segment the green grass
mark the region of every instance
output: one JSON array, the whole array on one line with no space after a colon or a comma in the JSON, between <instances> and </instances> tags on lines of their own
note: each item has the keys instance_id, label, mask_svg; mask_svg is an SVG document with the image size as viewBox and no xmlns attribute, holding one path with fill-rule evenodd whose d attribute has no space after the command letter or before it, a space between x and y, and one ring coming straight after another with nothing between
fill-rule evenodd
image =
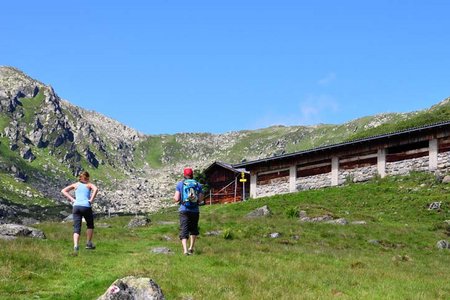
<instances>
[{"instance_id":1,"label":"green grass","mask_svg":"<svg viewBox=\"0 0 450 300\"><path fill-rule=\"evenodd\" d=\"M411 128L423 126L439 122L446 121L450 120L450 103L433 107L428 110L421 111L416 114L411 116L407 119L393 122L390 122L377 127L366 130L355 134L349 140L364 138L372 136L394 132Z\"/></svg>"},{"instance_id":2,"label":"green grass","mask_svg":"<svg viewBox=\"0 0 450 300\"><path fill-rule=\"evenodd\" d=\"M186 257L181 254L177 225L163 225L158 221L177 221L177 212L172 207L151 215L152 225L131 230L124 228L131 217L119 217L95 221L110 224L112 228L97 228L95 234L96 250L90 252L82 249L77 257L70 256L71 242L71 223L45 223L35 226L46 232L47 240L18 239L14 241L0 241L0 299L95 299L103 293L115 279L131 275L153 278L161 287L167 299L328 299L336 297L342 299L448 299L450 295L448 282L449 250L439 250L434 246L438 240L449 239L450 229L444 220L450 220L448 194L450 186L437 182L434 175L415 173L407 177L390 177L365 183L251 200L241 203L203 207L200 220L201 233L194 256ZM328 213L351 221L366 220L366 225L340 225L300 223L292 214L304 209L310 217ZM273 213L272 217L251 219L245 217L248 212L267 204ZM174 255L154 254L149 250L158 246L170 247ZM442 201L442 211L428 211L427 205L434 201ZM222 235L206 236L204 232L221 229ZM267 236L275 231L282 237L274 239ZM169 236L172 240L167 241L164 236ZM377 239L378 244L368 242Z\"/></svg>"},{"instance_id":3,"label":"green grass","mask_svg":"<svg viewBox=\"0 0 450 300\"><path fill-rule=\"evenodd\" d=\"M11 118L6 115L0 115L0 131L3 132L3 131L9 124L11 120Z\"/></svg>"},{"instance_id":4,"label":"green grass","mask_svg":"<svg viewBox=\"0 0 450 300\"><path fill-rule=\"evenodd\" d=\"M22 104L24 113L23 119L26 124L30 125L33 121L34 115L36 111L41 105L44 100L44 89L41 89L37 95L35 97L31 98L21 98L20 100Z\"/></svg>"},{"instance_id":5,"label":"green grass","mask_svg":"<svg viewBox=\"0 0 450 300\"><path fill-rule=\"evenodd\" d=\"M163 153L162 136L149 136L137 146L137 152L144 152L144 161L148 163L152 168L160 168L162 165L162 160L161 160ZM140 161L137 165L141 166L144 164Z\"/></svg>"}]
</instances>

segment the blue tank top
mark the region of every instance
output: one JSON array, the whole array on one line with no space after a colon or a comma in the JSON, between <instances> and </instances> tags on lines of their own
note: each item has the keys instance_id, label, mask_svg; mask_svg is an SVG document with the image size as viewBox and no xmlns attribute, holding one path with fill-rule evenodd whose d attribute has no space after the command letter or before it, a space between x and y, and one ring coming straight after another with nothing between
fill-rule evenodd
<instances>
[{"instance_id":1,"label":"blue tank top","mask_svg":"<svg viewBox=\"0 0 450 300\"><path fill-rule=\"evenodd\" d=\"M87 186L87 184L81 183L82 182L78 183L77 187L75 191L75 199L74 206L92 207L89 201L91 193L91 191Z\"/></svg>"}]
</instances>

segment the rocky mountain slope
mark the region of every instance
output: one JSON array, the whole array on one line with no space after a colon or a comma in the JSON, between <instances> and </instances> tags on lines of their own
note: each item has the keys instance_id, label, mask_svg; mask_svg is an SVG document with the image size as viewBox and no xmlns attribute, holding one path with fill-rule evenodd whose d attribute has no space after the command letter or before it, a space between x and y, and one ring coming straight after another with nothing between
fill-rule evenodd
<instances>
[{"instance_id":1,"label":"rocky mountain slope","mask_svg":"<svg viewBox=\"0 0 450 300\"><path fill-rule=\"evenodd\" d=\"M0 67L0 177L2 184L0 188L0 219L9 216L23 214L27 206L56 207L65 203L59 192L64 185L74 180L80 170L88 170L101 190L96 206L96 211L128 212L153 211L170 204L174 184L180 177L180 172L186 164L200 171L216 160L234 163L288 153L424 124L450 119L449 99L425 111L403 114L385 114L361 118L341 125L293 126L276 126L252 131L248 130L221 134L197 133L183 133L171 135L146 135L93 111L88 111L61 99L51 87L31 78L19 70L9 67Z\"/></svg>"}]
</instances>

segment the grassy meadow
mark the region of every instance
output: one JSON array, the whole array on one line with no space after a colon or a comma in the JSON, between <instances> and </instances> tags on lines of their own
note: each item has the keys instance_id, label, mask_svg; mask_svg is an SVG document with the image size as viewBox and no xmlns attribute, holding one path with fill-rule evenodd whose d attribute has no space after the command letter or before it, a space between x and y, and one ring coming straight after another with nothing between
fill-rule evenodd
<instances>
[{"instance_id":1,"label":"grassy meadow","mask_svg":"<svg viewBox=\"0 0 450 300\"><path fill-rule=\"evenodd\" d=\"M450 250L438 250L435 242L444 239L449 240L450 226L444 221L450 219L449 184L440 183L432 174L414 173L409 176L378 179L363 183L250 200L246 202L202 207L200 222L201 232L194 256L183 256L178 238L178 216L175 207L150 215L151 226L131 229L125 228L132 216L98 219L94 241L98 248L92 251L81 249L78 256L72 256L72 223L43 223L34 226L46 232L47 240L20 238L13 241L0 241L0 299L95 299L105 292L114 280L131 275L153 278L169 299L450 299L450 288L448 270L450 263ZM365 225L338 225L319 223L301 223L297 215L302 209L310 216L330 215L345 218L349 221L367 221ZM274 215L264 218L247 218L246 213L267 204ZM155 247L169 247L174 254L157 254L150 251ZM442 210L427 210L428 204L435 201L442 201ZM221 231L220 235L205 235L211 231ZM271 238L270 233L281 233L279 238ZM101 228L102 223L112 227Z\"/></svg>"}]
</instances>

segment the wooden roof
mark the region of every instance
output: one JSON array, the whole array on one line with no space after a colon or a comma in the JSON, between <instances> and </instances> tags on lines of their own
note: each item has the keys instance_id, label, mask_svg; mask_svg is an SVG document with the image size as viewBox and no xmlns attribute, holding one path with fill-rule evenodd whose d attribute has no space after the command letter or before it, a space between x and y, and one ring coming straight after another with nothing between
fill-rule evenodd
<instances>
[{"instance_id":1,"label":"wooden roof","mask_svg":"<svg viewBox=\"0 0 450 300\"><path fill-rule=\"evenodd\" d=\"M235 168L233 165L218 161L216 161L210 165L204 172L206 174L210 172L214 167L218 166L228 170L234 173L239 173L243 172L246 173L250 173L244 169L246 168Z\"/></svg>"},{"instance_id":2,"label":"wooden roof","mask_svg":"<svg viewBox=\"0 0 450 300\"><path fill-rule=\"evenodd\" d=\"M230 165L231 168L236 169L250 167L271 162L283 161L289 159L297 159L303 156L307 156L319 153L320 152L332 152L345 149L349 147L360 146L362 144L383 142L387 140L394 140L405 137L423 134L444 129L450 131L450 120L436 123L407 129L385 134L382 134L374 136L336 144L324 146L283 155L251 161Z\"/></svg>"}]
</instances>

